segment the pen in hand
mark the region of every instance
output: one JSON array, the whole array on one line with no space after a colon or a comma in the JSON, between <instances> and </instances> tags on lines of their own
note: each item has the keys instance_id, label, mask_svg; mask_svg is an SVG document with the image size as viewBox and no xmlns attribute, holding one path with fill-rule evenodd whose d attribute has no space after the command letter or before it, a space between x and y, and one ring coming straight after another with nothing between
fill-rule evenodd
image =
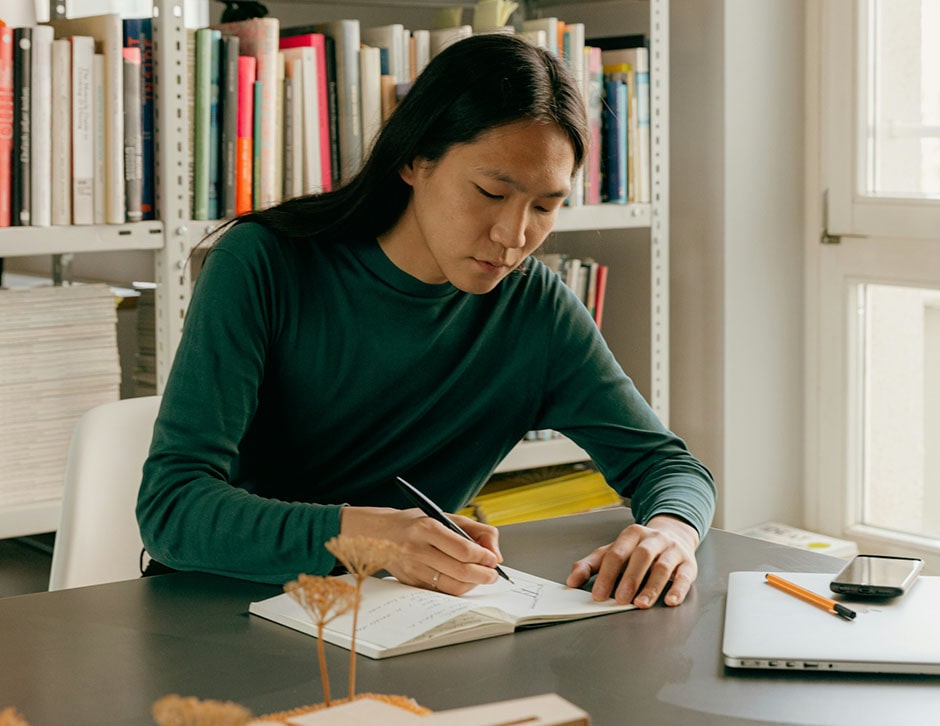
<instances>
[{"instance_id":1,"label":"pen in hand","mask_svg":"<svg viewBox=\"0 0 940 726\"><path fill-rule=\"evenodd\" d=\"M417 507L429 517L436 520L455 533L470 541L474 541L472 537L450 519L434 502L403 478L399 476L396 478L405 493ZM506 573L497 565L495 570L499 576L511 583L513 582Z\"/></svg>"},{"instance_id":2,"label":"pen in hand","mask_svg":"<svg viewBox=\"0 0 940 726\"><path fill-rule=\"evenodd\" d=\"M852 620L857 616L855 611L831 599L813 592L771 573L767 573L765 577L768 583L785 592L847 620Z\"/></svg>"}]
</instances>

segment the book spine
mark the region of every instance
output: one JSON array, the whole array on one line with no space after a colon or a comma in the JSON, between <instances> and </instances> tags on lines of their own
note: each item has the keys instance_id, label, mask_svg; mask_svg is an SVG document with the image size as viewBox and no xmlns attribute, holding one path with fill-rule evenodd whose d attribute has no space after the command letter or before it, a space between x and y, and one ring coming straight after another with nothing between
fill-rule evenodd
<instances>
[{"instance_id":1,"label":"book spine","mask_svg":"<svg viewBox=\"0 0 940 726\"><path fill-rule=\"evenodd\" d=\"M605 194L604 201L610 203L627 203L627 89L624 81L605 81L604 136L605 144L604 163L604 184Z\"/></svg>"},{"instance_id":2,"label":"book spine","mask_svg":"<svg viewBox=\"0 0 940 726\"><path fill-rule=\"evenodd\" d=\"M31 225L36 226L47 226L51 225L52 186L50 182L51 169L52 99L52 46L54 33L52 27L40 25L33 28L32 47L31 149Z\"/></svg>"},{"instance_id":3,"label":"book spine","mask_svg":"<svg viewBox=\"0 0 940 726\"><path fill-rule=\"evenodd\" d=\"M210 38L208 120L209 127L208 148L208 219L218 219L220 215L219 210L219 180L221 131L220 106L219 102L220 90L221 36L220 31L211 31Z\"/></svg>"},{"instance_id":4,"label":"book spine","mask_svg":"<svg viewBox=\"0 0 940 726\"><path fill-rule=\"evenodd\" d=\"M31 193L30 163L31 159L31 105L32 27L14 28L13 35L14 45L13 62L14 84L14 113L15 125L13 142L12 183L12 225L30 225Z\"/></svg>"},{"instance_id":5,"label":"book spine","mask_svg":"<svg viewBox=\"0 0 940 726\"><path fill-rule=\"evenodd\" d=\"M71 189L72 175L71 163L72 155L71 135L72 131L71 118L72 93L71 88L71 43L66 39L53 40L51 61L52 67L51 145L51 225L69 225L72 221Z\"/></svg>"},{"instance_id":6,"label":"book spine","mask_svg":"<svg viewBox=\"0 0 940 726\"><path fill-rule=\"evenodd\" d=\"M124 117L125 154L124 159L126 210L126 218L128 222L137 222L142 220L142 184L143 170L141 120L142 105L141 100L141 55L139 47L128 47L123 49Z\"/></svg>"},{"instance_id":7,"label":"book spine","mask_svg":"<svg viewBox=\"0 0 940 726\"><path fill-rule=\"evenodd\" d=\"M107 175L107 155L108 155L106 110L105 69L104 55L96 52L93 57L92 74L92 131L94 142L93 175L93 190L94 224L104 224L107 220L107 195L106 191L109 181ZM123 190L123 177L120 181Z\"/></svg>"},{"instance_id":8,"label":"book spine","mask_svg":"<svg viewBox=\"0 0 940 726\"><path fill-rule=\"evenodd\" d=\"M253 155L252 164L252 192L254 209L264 209L264 199L262 195L262 168L263 148L262 139L264 124L263 125L264 116L262 112L264 102L263 81L259 79L254 82L253 87L253 136L254 142L252 148Z\"/></svg>"},{"instance_id":9,"label":"book spine","mask_svg":"<svg viewBox=\"0 0 940 726\"><path fill-rule=\"evenodd\" d=\"M359 62L360 42L360 28L358 20L343 20L323 25L319 31L333 38L335 45L337 102L339 123L340 179L344 182L352 178L360 169L363 159L362 120L360 106L360 66Z\"/></svg>"},{"instance_id":10,"label":"book spine","mask_svg":"<svg viewBox=\"0 0 940 726\"><path fill-rule=\"evenodd\" d=\"M14 126L13 47L13 29L9 27L0 27L0 227L10 226L12 218L11 207L11 188L13 136Z\"/></svg>"},{"instance_id":11,"label":"book spine","mask_svg":"<svg viewBox=\"0 0 940 726\"><path fill-rule=\"evenodd\" d=\"M256 58L241 55L238 60L238 101L236 164L236 214L240 214L253 210L253 106L254 102L253 91L255 80Z\"/></svg>"},{"instance_id":12,"label":"book spine","mask_svg":"<svg viewBox=\"0 0 940 726\"><path fill-rule=\"evenodd\" d=\"M599 204L601 200L601 165L602 143L603 75L601 60L601 50L596 47L588 47L586 51L587 60L586 67L588 90L587 116L590 136L586 164L587 168L585 174L585 204Z\"/></svg>"},{"instance_id":13,"label":"book spine","mask_svg":"<svg viewBox=\"0 0 940 726\"><path fill-rule=\"evenodd\" d=\"M222 37L221 99L221 141L219 201L220 216L227 218L236 215L236 152L238 124L238 70L239 40L237 36L229 35Z\"/></svg>"},{"instance_id":14,"label":"book spine","mask_svg":"<svg viewBox=\"0 0 940 726\"><path fill-rule=\"evenodd\" d=\"M193 153L194 157L193 220L209 220L210 136L210 126L211 62L212 56L211 51L212 35L214 31L208 28L203 28L196 31L196 61L194 70L195 80L194 115L194 134Z\"/></svg>"},{"instance_id":15,"label":"book spine","mask_svg":"<svg viewBox=\"0 0 940 726\"><path fill-rule=\"evenodd\" d=\"M141 208L142 220L156 219L155 184L154 109L154 79L152 18L130 18L123 20L123 47L139 48L141 55L141 109L140 120L142 151Z\"/></svg>"},{"instance_id":16,"label":"book spine","mask_svg":"<svg viewBox=\"0 0 940 726\"><path fill-rule=\"evenodd\" d=\"M122 224L125 220L125 191L123 163L124 159L123 103L124 89L123 85L122 28L120 16L116 14L110 14L104 31L103 46L104 51L105 127L106 201L106 221L110 224Z\"/></svg>"},{"instance_id":17,"label":"book spine","mask_svg":"<svg viewBox=\"0 0 940 726\"><path fill-rule=\"evenodd\" d=\"M73 224L94 224L94 163L95 150L93 125L94 121L93 81L94 49L94 40L87 36L72 36L71 41L72 53L72 196Z\"/></svg>"},{"instance_id":18,"label":"book spine","mask_svg":"<svg viewBox=\"0 0 940 726\"><path fill-rule=\"evenodd\" d=\"M339 143L340 137L339 104L336 63L335 43L332 38L324 36L324 45L326 68L326 88L328 108L329 140L330 181L333 189L341 183L341 155Z\"/></svg>"},{"instance_id":19,"label":"book spine","mask_svg":"<svg viewBox=\"0 0 940 726\"><path fill-rule=\"evenodd\" d=\"M297 176L297 163L295 159L296 144L294 136L299 130L299 122L295 117L295 113L300 107L299 103L295 103L295 96L299 94L299 75L300 69L293 66L299 66L299 60L285 62L285 75L283 93L284 102L283 167L283 186L282 199L288 199L297 195L295 184Z\"/></svg>"},{"instance_id":20,"label":"book spine","mask_svg":"<svg viewBox=\"0 0 940 726\"><path fill-rule=\"evenodd\" d=\"M366 158L381 127L381 78L380 49L375 47L362 46L359 53L360 64L361 105L362 119L362 153Z\"/></svg>"}]
</instances>

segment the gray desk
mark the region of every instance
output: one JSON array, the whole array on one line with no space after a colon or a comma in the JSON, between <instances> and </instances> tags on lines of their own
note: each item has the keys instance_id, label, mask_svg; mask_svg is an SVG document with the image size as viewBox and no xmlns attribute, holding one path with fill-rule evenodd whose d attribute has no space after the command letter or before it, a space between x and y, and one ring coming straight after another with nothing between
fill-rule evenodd
<instances>
[{"instance_id":1,"label":"gray desk","mask_svg":"<svg viewBox=\"0 0 940 726\"><path fill-rule=\"evenodd\" d=\"M408 694L433 710L555 691L590 712L597 725L802 723L817 724L940 724L940 678L779 672L765 674L728 671L721 663L720 648L727 572L737 570L836 571L841 561L714 530L699 549L700 575L687 603L680 607L635 611L378 661L358 659L358 690ZM148 724L150 703L167 693L236 700L259 714L321 701L314 639L247 614L248 602L277 593L279 588L200 574L176 574L100 586L0 599L0 709L13 704L36 726L68 724ZM563 582L571 562L612 537L628 521L626 509L502 528L501 545L509 565ZM348 652L327 645L334 695L345 693Z\"/></svg>"}]
</instances>

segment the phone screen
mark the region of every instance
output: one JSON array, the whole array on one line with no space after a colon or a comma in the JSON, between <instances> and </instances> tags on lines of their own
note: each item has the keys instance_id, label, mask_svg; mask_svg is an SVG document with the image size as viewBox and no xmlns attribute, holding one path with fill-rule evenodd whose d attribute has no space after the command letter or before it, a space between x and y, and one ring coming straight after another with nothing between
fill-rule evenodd
<instances>
[{"instance_id":1,"label":"phone screen","mask_svg":"<svg viewBox=\"0 0 940 726\"><path fill-rule=\"evenodd\" d=\"M840 593L881 597L891 597L901 595L913 581L923 565L923 561L919 559L870 555L858 555L849 562L830 584L830 589Z\"/></svg>"}]
</instances>

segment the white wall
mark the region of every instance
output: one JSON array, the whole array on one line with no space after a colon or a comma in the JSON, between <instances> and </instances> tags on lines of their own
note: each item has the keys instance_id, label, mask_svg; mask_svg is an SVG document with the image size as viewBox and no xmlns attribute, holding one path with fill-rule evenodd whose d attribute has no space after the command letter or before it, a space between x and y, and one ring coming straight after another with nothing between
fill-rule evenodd
<instances>
[{"instance_id":1,"label":"white wall","mask_svg":"<svg viewBox=\"0 0 940 726\"><path fill-rule=\"evenodd\" d=\"M802 524L802 398L803 376L802 294L803 166L803 3L793 0L673 0L671 8L672 79L671 148L671 262L672 346L671 367L672 425L717 475L720 495L716 525L733 530L769 519Z\"/></svg>"}]
</instances>

